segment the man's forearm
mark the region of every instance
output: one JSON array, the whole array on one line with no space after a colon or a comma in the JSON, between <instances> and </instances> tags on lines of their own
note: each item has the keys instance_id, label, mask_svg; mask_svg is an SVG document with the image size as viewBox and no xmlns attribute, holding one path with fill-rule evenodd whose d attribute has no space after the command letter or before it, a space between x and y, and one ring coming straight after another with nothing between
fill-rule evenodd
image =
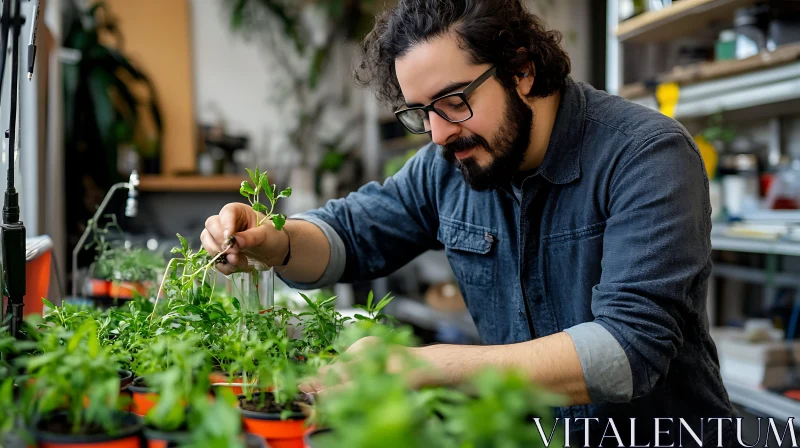
<instances>
[{"instance_id":1,"label":"man's forearm","mask_svg":"<svg viewBox=\"0 0 800 448\"><path fill-rule=\"evenodd\" d=\"M291 219L285 223L283 230L288 234L291 251L291 259L286 267L275 267L276 272L282 277L289 280L302 283L314 283L324 274L330 260L331 250L328 239L319 227L307 221Z\"/></svg>"},{"instance_id":2,"label":"man's forearm","mask_svg":"<svg viewBox=\"0 0 800 448\"><path fill-rule=\"evenodd\" d=\"M553 392L563 394L569 398L571 404L588 404L590 400L579 357L570 336L562 332L531 341L507 345L483 346L441 345L413 348L413 352L431 365L435 371L431 378L426 377L426 381L447 384L456 384L465 380L471 375L485 367L514 368L527 373L531 381Z\"/></svg>"}]
</instances>

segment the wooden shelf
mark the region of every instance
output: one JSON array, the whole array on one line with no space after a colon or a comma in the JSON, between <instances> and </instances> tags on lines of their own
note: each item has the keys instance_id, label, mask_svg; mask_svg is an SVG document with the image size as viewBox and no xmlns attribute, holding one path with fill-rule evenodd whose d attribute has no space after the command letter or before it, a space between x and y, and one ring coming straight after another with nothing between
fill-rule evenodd
<instances>
[{"instance_id":1,"label":"wooden shelf","mask_svg":"<svg viewBox=\"0 0 800 448\"><path fill-rule=\"evenodd\" d=\"M646 12L619 23L616 34L620 42L643 42L664 41L695 33L699 29L706 29L709 24L720 21L733 22L736 9L756 4L757 0L681 0L662 10Z\"/></svg>"},{"instance_id":2,"label":"wooden shelf","mask_svg":"<svg viewBox=\"0 0 800 448\"><path fill-rule=\"evenodd\" d=\"M793 43L784 45L771 52L764 52L748 58L739 60L727 60L712 62L705 62L676 67L670 72L659 76L649 84L653 85L668 82L674 82L682 85L686 85L726 78L742 74L751 73L800 61L800 43ZM620 90L619 95L628 98L634 98L652 93L643 82L624 85Z\"/></svg>"},{"instance_id":3,"label":"wooden shelf","mask_svg":"<svg viewBox=\"0 0 800 448\"><path fill-rule=\"evenodd\" d=\"M238 193L242 181L248 178L246 174L241 175L194 176L165 176L149 175L141 176L139 188L141 191L154 192L223 192Z\"/></svg>"}]
</instances>

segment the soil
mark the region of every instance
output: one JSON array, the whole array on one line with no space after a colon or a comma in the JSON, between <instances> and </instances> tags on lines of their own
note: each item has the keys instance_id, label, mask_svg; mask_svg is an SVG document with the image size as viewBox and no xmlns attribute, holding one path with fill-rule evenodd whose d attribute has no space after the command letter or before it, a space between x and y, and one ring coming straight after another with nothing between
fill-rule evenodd
<instances>
[{"instance_id":1,"label":"soil","mask_svg":"<svg viewBox=\"0 0 800 448\"><path fill-rule=\"evenodd\" d=\"M40 425L40 429L47 432L58 434L68 435L72 434L72 424L66 416L61 415L50 419ZM81 435L94 435L105 434L106 432L101 426L93 424L85 425L78 433Z\"/></svg>"},{"instance_id":2,"label":"soil","mask_svg":"<svg viewBox=\"0 0 800 448\"><path fill-rule=\"evenodd\" d=\"M240 398L240 407L245 410L254 412L272 414L278 414L285 410L284 406L279 405L274 402L274 396L270 393L268 393L262 405L261 397L256 394L254 394L251 401L246 401L246 398ZM295 400L290 403L291 412L302 413L302 409L297 402L306 403L307 401L304 396L298 395Z\"/></svg>"}]
</instances>

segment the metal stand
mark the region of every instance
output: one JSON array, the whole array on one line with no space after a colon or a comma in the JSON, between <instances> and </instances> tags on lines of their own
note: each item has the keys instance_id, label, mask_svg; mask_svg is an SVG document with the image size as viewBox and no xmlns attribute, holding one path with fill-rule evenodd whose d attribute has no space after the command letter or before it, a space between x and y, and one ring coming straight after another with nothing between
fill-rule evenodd
<instances>
[{"instance_id":1,"label":"metal stand","mask_svg":"<svg viewBox=\"0 0 800 448\"><path fill-rule=\"evenodd\" d=\"M0 20L0 85L1 87L5 69L9 27L12 33L12 60L10 114L9 127L5 134L9 140L8 145L9 162L3 212L2 236L3 252L3 273L7 287L8 304L4 319L11 315L10 326L11 334L20 339L23 320L24 297L26 290L26 230L20 219L19 197L14 185L14 164L17 139L18 87L19 67L19 37L22 25L25 21L21 14L21 0L4 0ZM35 52L35 32L38 13L38 1L34 1L34 16L29 51L28 72L30 80L32 74Z\"/></svg>"}]
</instances>

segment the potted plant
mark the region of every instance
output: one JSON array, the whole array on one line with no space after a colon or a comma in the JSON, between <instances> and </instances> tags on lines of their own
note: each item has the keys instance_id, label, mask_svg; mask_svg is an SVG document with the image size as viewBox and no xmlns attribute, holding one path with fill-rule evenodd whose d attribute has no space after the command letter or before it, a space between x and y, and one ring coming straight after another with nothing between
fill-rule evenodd
<instances>
[{"instance_id":1,"label":"potted plant","mask_svg":"<svg viewBox=\"0 0 800 448\"><path fill-rule=\"evenodd\" d=\"M92 446L139 447L143 423L137 416L122 410L125 406L120 401L120 381L116 360L110 353L107 347L101 346L97 333L97 323L93 320L88 320L75 331L70 331L60 327L51 327L50 331L43 334L39 344L41 350L39 354L26 357L24 362L30 382L24 387L30 387L35 401L33 408L37 416L31 431L40 447L77 446Z\"/></svg>"},{"instance_id":2,"label":"potted plant","mask_svg":"<svg viewBox=\"0 0 800 448\"><path fill-rule=\"evenodd\" d=\"M340 346L348 346L353 342L367 336L374 336L376 342L370 349L353 356L345 352L337 362L338 366L330 370L323 378L326 392L318 398L313 416L310 422L313 426L306 434L306 444L313 448L346 446L356 448L364 448L378 445L388 447L423 446L456 447L455 440L446 436L444 424L433 416L436 407L432 402L444 395L443 388L415 392L408 380L413 371L425 367L401 347L413 345L414 338L408 328L393 329L376 323L372 320L361 320L345 330L337 342Z\"/></svg>"},{"instance_id":3,"label":"potted plant","mask_svg":"<svg viewBox=\"0 0 800 448\"><path fill-rule=\"evenodd\" d=\"M209 390L207 353L199 347L199 334L186 334L181 338L170 336L160 338L153 344L168 349L161 355L161 364L167 367L146 371L147 385L156 398L152 407L146 411L144 432L149 448L165 448L174 443L180 444L187 443L191 438L192 424L198 422L195 413L204 411L203 402L209 401Z\"/></svg>"},{"instance_id":4,"label":"potted plant","mask_svg":"<svg viewBox=\"0 0 800 448\"><path fill-rule=\"evenodd\" d=\"M289 338L280 336L263 342L252 340L253 350L246 353L240 362L244 371L249 370L255 372L255 385L245 384L244 393L239 396L239 407L241 411L243 423L247 431L263 437L271 448L301 448L303 444L304 423L306 419L304 408L313 404L309 397L299 392L299 383L308 365L297 361L295 357L295 351Z\"/></svg>"},{"instance_id":5,"label":"potted plant","mask_svg":"<svg viewBox=\"0 0 800 448\"><path fill-rule=\"evenodd\" d=\"M107 296L116 299L131 299L137 296L148 296L156 285L165 267L166 263L163 256L146 248L137 247L131 248L122 247L118 244L113 244L108 238L112 228L116 228L121 234L115 215L108 215L111 221L100 229L93 220L89 220L88 225L92 227L93 241L87 244L86 248L95 247L97 254L89 269L90 277L88 294L95 296Z\"/></svg>"}]
</instances>

